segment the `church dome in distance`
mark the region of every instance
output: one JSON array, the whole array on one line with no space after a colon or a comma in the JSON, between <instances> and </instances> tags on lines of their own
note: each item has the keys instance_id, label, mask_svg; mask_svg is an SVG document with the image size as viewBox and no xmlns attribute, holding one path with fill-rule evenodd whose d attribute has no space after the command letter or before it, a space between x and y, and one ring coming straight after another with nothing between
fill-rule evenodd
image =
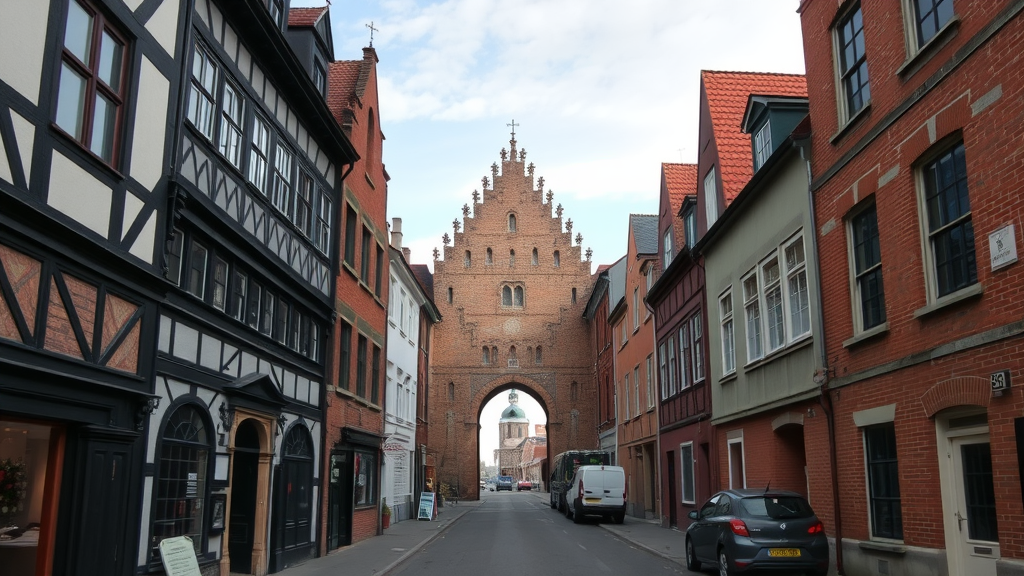
<instances>
[{"instance_id":1,"label":"church dome in distance","mask_svg":"<svg viewBox=\"0 0 1024 576\"><path fill-rule=\"evenodd\" d=\"M522 408L518 406L518 395L516 391L512 390L509 395L509 401L510 405L503 411L500 418L500 422L528 422L525 412Z\"/></svg>"}]
</instances>

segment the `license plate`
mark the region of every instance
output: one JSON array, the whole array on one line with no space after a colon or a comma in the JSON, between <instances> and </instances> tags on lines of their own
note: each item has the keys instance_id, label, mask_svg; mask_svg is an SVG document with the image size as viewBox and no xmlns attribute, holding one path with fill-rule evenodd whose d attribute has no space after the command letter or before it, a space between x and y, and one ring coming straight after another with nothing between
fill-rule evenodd
<instances>
[{"instance_id":1,"label":"license plate","mask_svg":"<svg viewBox=\"0 0 1024 576\"><path fill-rule=\"evenodd\" d=\"M584 498L584 502L587 503L600 503L602 499L598 498Z\"/></svg>"},{"instance_id":2,"label":"license plate","mask_svg":"<svg viewBox=\"0 0 1024 576\"><path fill-rule=\"evenodd\" d=\"M786 548L773 548L768 550L768 555L771 557L800 557L801 553L800 549Z\"/></svg>"}]
</instances>

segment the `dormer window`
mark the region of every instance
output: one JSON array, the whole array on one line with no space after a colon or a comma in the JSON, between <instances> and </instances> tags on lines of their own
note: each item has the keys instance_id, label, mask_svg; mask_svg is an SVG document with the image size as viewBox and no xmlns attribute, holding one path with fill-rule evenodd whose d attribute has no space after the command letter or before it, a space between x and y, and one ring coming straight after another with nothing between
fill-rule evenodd
<instances>
[{"instance_id":1,"label":"dormer window","mask_svg":"<svg viewBox=\"0 0 1024 576\"><path fill-rule=\"evenodd\" d=\"M323 66L319 60L314 62L313 75L313 81L318 91L322 96L326 97L327 93L327 83L326 74Z\"/></svg>"},{"instance_id":2,"label":"dormer window","mask_svg":"<svg viewBox=\"0 0 1024 576\"><path fill-rule=\"evenodd\" d=\"M759 129L754 138L754 150L755 154L754 163L754 171L760 169L771 155L772 151L771 122L769 120Z\"/></svg>"}]
</instances>

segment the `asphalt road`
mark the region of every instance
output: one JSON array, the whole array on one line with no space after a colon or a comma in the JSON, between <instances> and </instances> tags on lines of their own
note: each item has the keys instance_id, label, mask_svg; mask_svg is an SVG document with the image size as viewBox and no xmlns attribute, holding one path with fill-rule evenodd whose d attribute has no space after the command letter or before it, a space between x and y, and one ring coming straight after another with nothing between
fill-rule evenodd
<instances>
[{"instance_id":1,"label":"asphalt road","mask_svg":"<svg viewBox=\"0 0 1024 576\"><path fill-rule=\"evenodd\" d=\"M599 526L597 518L587 518L585 523L577 525L549 507L546 500L542 500L531 494L514 492L482 492L483 503L459 520L447 531L410 558L391 574L411 576L513 576L536 575L592 576L601 574L659 576L691 574L681 566L623 542Z\"/></svg>"}]
</instances>

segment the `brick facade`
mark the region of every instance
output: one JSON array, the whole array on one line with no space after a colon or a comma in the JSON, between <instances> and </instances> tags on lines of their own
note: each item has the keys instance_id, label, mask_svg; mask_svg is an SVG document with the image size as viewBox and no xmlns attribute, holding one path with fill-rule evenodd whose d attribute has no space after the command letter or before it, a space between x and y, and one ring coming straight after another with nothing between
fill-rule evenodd
<instances>
[{"instance_id":1,"label":"brick facade","mask_svg":"<svg viewBox=\"0 0 1024 576\"><path fill-rule=\"evenodd\" d=\"M534 181L534 166L525 162L525 150L518 151L513 137L510 154L503 149L501 163L493 163L490 177L484 179L482 198L477 192L471 205L463 206L463 221L456 220L452 245L445 234L444 259L434 258L434 300L444 320L437 327L434 340L429 397L429 453L435 456L437 480L459 489L462 499L479 498L478 436L480 411L489 400L513 387L536 398L547 414L548 454L556 454L572 448L596 449L597 399L592 351L577 344L591 342L590 327L582 316L591 288L591 265L572 235L570 222L563 223L561 207L555 208L551 193L545 194L542 177Z\"/></svg>"}]
</instances>

